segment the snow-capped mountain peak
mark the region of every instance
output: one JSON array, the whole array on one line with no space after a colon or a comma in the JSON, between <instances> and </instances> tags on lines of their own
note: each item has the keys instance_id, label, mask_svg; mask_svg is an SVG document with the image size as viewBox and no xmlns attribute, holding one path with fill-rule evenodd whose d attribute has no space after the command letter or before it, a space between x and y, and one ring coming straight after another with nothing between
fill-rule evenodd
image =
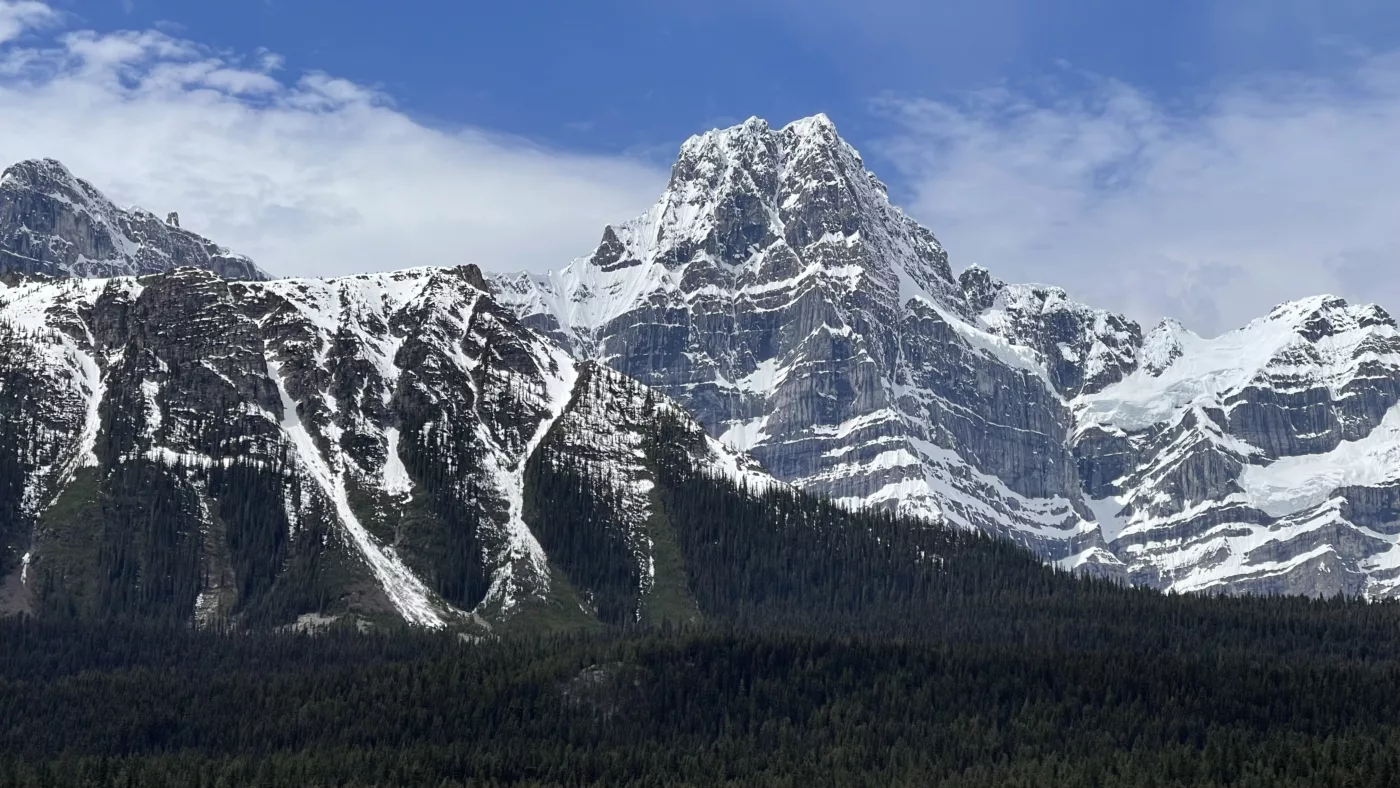
<instances>
[{"instance_id":1,"label":"snow-capped mountain peak","mask_svg":"<svg viewBox=\"0 0 1400 788\"><path fill-rule=\"evenodd\" d=\"M720 291L758 296L816 281L851 292L867 280L888 291L890 301L919 297L957 314L966 310L938 240L889 203L884 186L865 169L859 154L840 137L829 119L819 114L775 130L757 117L731 128L698 134L683 144L664 194L639 218L606 228L594 253L546 276L498 276L502 296L536 324L574 346L592 348L595 333L638 303L666 292L693 301Z\"/></svg>"},{"instance_id":2,"label":"snow-capped mountain peak","mask_svg":"<svg viewBox=\"0 0 1400 788\"><path fill-rule=\"evenodd\" d=\"M852 503L885 505L896 501L908 512L1001 530L1023 521L1033 529L1076 529L1069 456L1048 434L1031 442L1046 460L1034 462L1015 454L976 456L986 429L1039 432L1069 418L1058 393L1046 387L1046 370L1035 352L979 323L936 238L890 203L885 189L825 116L815 116L776 129L759 119L693 137L682 146L666 191L642 217L606 229L595 253L547 275L501 275L493 279L500 298L531 324L584 358L601 360L684 402L719 437L754 452L782 478ZM942 403L989 398L977 379L982 370L1013 396L972 418L944 413ZM949 376L940 367L967 370Z\"/></svg>"},{"instance_id":3,"label":"snow-capped mountain peak","mask_svg":"<svg viewBox=\"0 0 1400 788\"><path fill-rule=\"evenodd\" d=\"M1139 351L1139 360L1142 368L1152 375L1159 375L1183 353L1185 345L1201 339L1186 328L1178 321L1172 318L1164 318L1145 338L1142 347Z\"/></svg>"}]
</instances>

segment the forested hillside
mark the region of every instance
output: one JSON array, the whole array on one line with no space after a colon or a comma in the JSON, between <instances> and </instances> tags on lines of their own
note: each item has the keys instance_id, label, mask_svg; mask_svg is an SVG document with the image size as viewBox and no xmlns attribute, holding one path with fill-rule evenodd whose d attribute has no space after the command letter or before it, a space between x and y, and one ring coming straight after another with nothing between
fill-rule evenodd
<instances>
[{"instance_id":1,"label":"forested hillside","mask_svg":"<svg viewBox=\"0 0 1400 788\"><path fill-rule=\"evenodd\" d=\"M1361 609L1309 603L1256 614L1292 635L1282 644L1246 623L1248 612L1179 611L1184 622L1124 619L1097 643L1048 644L1032 633L999 643L813 636L787 632L726 631L516 639L468 646L447 635L249 635L85 628L7 621L0 629L0 785L278 785L665 785L1246 786L1391 785L1400 773L1400 672L1389 658L1368 658L1367 615L1350 621L1352 636L1324 642L1313 616L1347 619ZM1233 633L1224 646L1159 650L1152 641L1194 630ZM1014 594L995 608L1014 610Z\"/></svg>"},{"instance_id":2,"label":"forested hillside","mask_svg":"<svg viewBox=\"0 0 1400 788\"><path fill-rule=\"evenodd\" d=\"M627 562L597 559L628 548L589 524L628 496L591 494L586 469L543 450L530 470L536 484L550 483L552 554L601 621L561 633L479 640L409 628L366 635L347 625L320 635L205 631L149 625L8 619L0 630L0 785L524 785L1385 786L1400 777L1400 611L1395 604L1332 599L1171 596L1056 572L1014 546L971 533L844 510L779 487L747 491L678 462L699 432L677 420L663 420L645 449L655 455L657 509L646 531L654 541L669 534L686 567L684 585L665 590L665 610L636 598L631 574L603 571Z\"/></svg>"}]
</instances>

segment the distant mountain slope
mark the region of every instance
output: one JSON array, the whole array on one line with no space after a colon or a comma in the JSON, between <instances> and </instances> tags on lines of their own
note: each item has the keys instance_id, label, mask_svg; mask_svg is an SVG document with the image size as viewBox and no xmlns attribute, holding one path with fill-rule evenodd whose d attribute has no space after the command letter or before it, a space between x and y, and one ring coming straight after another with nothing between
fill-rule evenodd
<instances>
[{"instance_id":1,"label":"distant mountain slope","mask_svg":"<svg viewBox=\"0 0 1400 788\"><path fill-rule=\"evenodd\" d=\"M1327 296L1285 304L1239 330L1205 341L1168 320L1148 335L1139 353L1141 368L1118 383L1073 401L1078 423L1072 439L1085 471L1085 488L1116 551L1138 581L1188 590L1230 589L1261 592L1354 593L1389 597L1400 583L1400 411L1400 335L1392 318L1376 306L1354 306Z\"/></svg>"},{"instance_id":2,"label":"distant mountain slope","mask_svg":"<svg viewBox=\"0 0 1400 788\"><path fill-rule=\"evenodd\" d=\"M226 278L256 280L269 278L253 262L181 227L174 213L164 221L144 210L118 208L91 184L76 177L55 159L21 161L0 173L0 271L57 276L103 277L155 274L185 265L206 268Z\"/></svg>"},{"instance_id":3,"label":"distant mountain slope","mask_svg":"<svg viewBox=\"0 0 1400 788\"><path fill-rule=\"evenodd\" d=\"M606 363L676 399L722 441L752 452L778 479L847 504L888 507L1014 538L1061 565L1162 588L1232 592L1393 595L1400 579L1400 529L1389 420L1400 386L1395 323L1383 310L1324 297L1283 305L1267 318L1217 340L1200 340L1171 322L1147 334L1124 316L1074 303L1059 287L1005 284L975 265L954 279L945 251L933 235L891 205L884 188L823 115L775 129L759 119L694 137L683 145L662 198L641 218L606 229L594 253L548 275L500 274L491 281L502 303L578 357Z\"/></svg>"}]
</instances>

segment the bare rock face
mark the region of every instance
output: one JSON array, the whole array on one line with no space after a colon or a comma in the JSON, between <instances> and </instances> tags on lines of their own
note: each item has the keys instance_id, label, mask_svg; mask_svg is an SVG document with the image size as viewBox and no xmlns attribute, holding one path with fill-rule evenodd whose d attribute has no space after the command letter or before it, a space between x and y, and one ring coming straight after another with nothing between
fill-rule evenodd
<instances>
[{"instance_id":1,"label":"bare rock face","mask_svg":"<svg viewBox=\"0 0 1400 788\"><path fill-rule=\"evenodd\" d=\"M936 237L889 204L885 189L822 115L775 129L758 119L685 142L662 198L638 220L606 228L594 253L548 275L495 275L492 288L523 320L576 355L612 366L678 400L721 440L752 452L774 475L798 487L855 505L882 506L1010 536L1065 567L1161 588L1217 592L1392 595L1400 581L1400 554L1393 549L1398 521L1388 492L1400 484L1399 337L1384 310L1323 297L1281 306L1266 318L1215 340L1200 339L1172 320L1147 333L1123 316L1075 303L1062 288L1006 284L978 266L955 277Z\"/></svg>"},{"instance_id":2,"label":"bare rock face","mask_svg":"<svg viewBox=\"0 0 1400 788\"><path fill-rule=\"evenodd\" d=\"M526 508L526 465L547 436L552 457L591 466L607 487L642 492L614 522L596 524L603 539L615 528L630 550L611 571L644 576L632 598L644 608L653 588L673 589L678 581L656 570L647 533L649 469L633 452L643 430L663 415L704 431L673 404L614 371L581 364L525 327L486 292L480 270L472 266L321 280L229 281L201 267L115 279L23 279L0 285L0 610L294 626L348 618L480 631L546 612L556 617L592 615L550 563ZM737 454L712 441L695 445L692 458L706 473L770 479Z\"/></svg>"},{"instance_id":3,"label":"bare rock face","mask_svg":"<svg viewBox=\"0 0 1400 788\"><path fill-rule=\"evenodd\" d=\"M171 213L164 222L143 209L119 209L90 183L77 178L56 160L46 159L19 162L0 173L0 270L55 276L105 277L150 274L188 266L205 268L229 279L261 280L270 278L249 260L179 226L178 214Z\"/></svg>"}]
</instances>

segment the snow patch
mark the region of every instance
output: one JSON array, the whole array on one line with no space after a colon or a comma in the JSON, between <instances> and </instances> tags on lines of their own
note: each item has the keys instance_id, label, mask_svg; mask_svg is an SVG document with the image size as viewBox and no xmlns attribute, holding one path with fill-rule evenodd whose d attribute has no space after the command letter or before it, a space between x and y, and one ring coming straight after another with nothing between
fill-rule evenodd
<instances>
[{"instance_id":1,"label":"snow patch","mask_svg":"<svg viewBox=\"0 0 1400 788\"><path fill-rule=\"evenodd\" d=\"M387 428L384 432L387 445L386 451L387 455L383 471L382 484L386 493L397 496L406 495L411 492L413 484L410 476L398 452L400 433L397 428Z\"/></svg>"},{"instance_id":2,"label":"snow patch","mask_svg":"<svg viewBox=\"0 0 1400 788\"><path fill-rule=\"evenodd\" d=\"M506 562L493 580L487 594L486 600L499 600L503 614L517 605L516 572L518 562L524 562L534 576L545 582L549 577L548 559L542 547L523 519L524 502L523 497L525 466L553 425L568 406L578 374L575 364L563 351L550 347L539 360L545 383L545 404L547 414L527 443L517 462L506 468L499 467L500 456L494 457L487 467L494 466L495 488L502 493L508 505Z\"/></svg>"},{"instance_id":3,"label":"snow patch","mask_svg":"<svg viewBox=\"0 0 1400 788\"><path fill-rule=\"evenodd\" d=\"M1338 488L1354 486L1376 487L1400 480L1400 403L1387 411L1380 424L1362 439L1341 443L1328 453L1282 457L1267 465L1246 466L1238 481L1252 505L1275 517L1283 516L1315 506L1328 499Z\"/></svg>"},{"instance_id":4,"label":"snow patch","mask_svg":"<svg viewBox=\"0 0 1400 788\"><path fill-rule=\"evenodd\" d=\"M159 406L158 397L160 390L160 385L155 381L143 378L140 387L145 405L145 417L144 434L147 439L153 438L159 430L162 423L163 415Z\"/></svg>"},{"instance_id":5,"label":"snow patch","mask_svg":"<svg viewBox=\"0 0 1400 788\"><path fill-rule=\"evenodd\" d=\"M1092 499L1085 497L1085 503L1093 513L1103 541L1107 544L1112 544L1123 532L1128 524L1128 520L1122 516L1124 504L1116 498Z\"/></svg>"}]
</instances>

